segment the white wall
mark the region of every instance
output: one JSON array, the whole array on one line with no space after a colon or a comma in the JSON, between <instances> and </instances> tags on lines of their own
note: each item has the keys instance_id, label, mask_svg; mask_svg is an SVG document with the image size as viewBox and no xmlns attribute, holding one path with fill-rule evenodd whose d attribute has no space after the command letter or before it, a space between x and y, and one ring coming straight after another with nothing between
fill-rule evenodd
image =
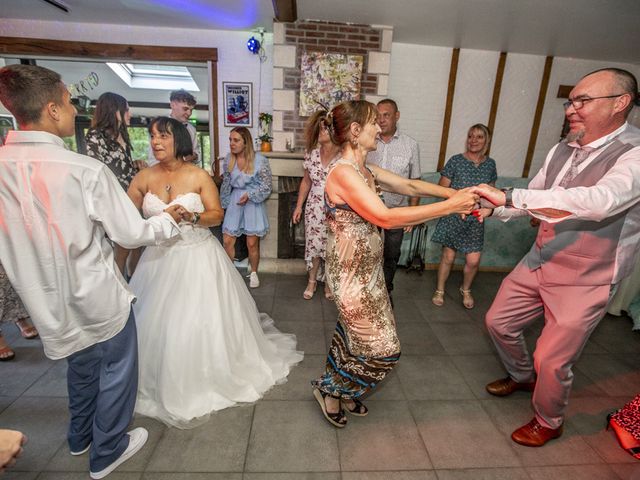
<instances>
[{"instance_id":1,"label":"white wall","mask_svg":"<svg viewBox=\"0 0 640 480\"><path fill-rule=\"evenodd\" d=\"M230 129L223 126L223 110L222 81L240 81L253 83L254 116L252 134L257 135L257 116L260 111L272 111L272 34L265 34L265 49L268 57L265 63L260 64L258 57L247 50L246 41L253 34L249 32L194 29L165 28L155 27L55 22L8 19L0 19L0 30L4 36L92 42L107 42L137 45L177 46L218 48L218 116L220 125L219 138L219 148L222 155L228 152L228 135ZM159 97L156 101L166 101L166 92L158 91Z\"/></svg>"},{"instance_id":2,"label":"white wall","mask_svg":"<svg viewBox=\"0 0 640 480\"><path fill-rule=\"evenodd\" d=\"M397 101L401 112L400 129L417 140L420 146L422 171L429 172L436 171L439 153L452 49L448 48L394 43L392 49L391 69L389 83L389 97ZM491 157L496 160L500 176L521 176L523 168L546 57L511 53L507 57L491 147ZM488 123L499 52L462 49L460 53L446 158L463 151L468 127L475 123ZM557 142L561 133L564 118L563 99L556 98L559 85L574 85L585 74L593 70L609 66L627 69L638 77L640 73L640 66L636 65L555 57L553 64L539 132L530 172L531 177L539 170L549 149ZM640 118L640 108L636 108L634 118Z\"/></svg>"}]
</instances>

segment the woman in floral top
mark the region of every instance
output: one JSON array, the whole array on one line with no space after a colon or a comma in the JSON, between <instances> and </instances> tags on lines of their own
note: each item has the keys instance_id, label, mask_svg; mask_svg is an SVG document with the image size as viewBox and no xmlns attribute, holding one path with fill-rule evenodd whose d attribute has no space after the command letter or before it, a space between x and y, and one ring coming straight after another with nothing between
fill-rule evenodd
<instances>
[{"instance_id":1,"label":"woman in floral top","mask_svg":"<svg viewBox=\"0 0 640 480\"><path fill-rule=\"evenodd\" d=\"M123 189L127 191L132 180L138 171L136 164L132 160L132 149L127 129L131 117L127 100L120 95L110 92L106 92L99 97L90 128L86 135L87 154L105 164L113 172ZM124 273L127 259L129 252L116 244L114 250L117 267ZM139 257L139 251L135 250L131 252L136 264Z\"/></svg>"},{"instance_id":2,"label":"woman in floral top","mask_svg":"<svg viewBox=\"0 0 640 480\"><path fill-rule=\"evenodd\" d=\"M308 300L312 298L316 289L321 265L324 261L327 237L327 229L324 204L324 188L329 165L340 152L340 148L332 143L326 126L324 122L328 112L324 110L320 110L310 117L307 123L305 131L307 153L304 160L304 175L300 185L296 208L293 213L293 223L298 224L301 218L303 205L306 199L305 216L305 259L309 276L308 283L302 297ZM325 283L325 296L332 299L332 296L327 283Z\"/></svg>"}]
</instances>

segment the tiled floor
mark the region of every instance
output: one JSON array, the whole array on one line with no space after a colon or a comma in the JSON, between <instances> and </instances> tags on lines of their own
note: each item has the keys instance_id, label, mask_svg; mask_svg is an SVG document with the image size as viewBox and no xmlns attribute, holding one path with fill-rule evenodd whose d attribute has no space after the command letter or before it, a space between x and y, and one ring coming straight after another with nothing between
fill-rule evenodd
<instances>
[{"instance_id":1,"label":"tiled floor","mask_svg":"<svg viewBox=\"0 0 640 480\"><path fill-rule=\"evenodd\" d=\"M114 480L152 479L165 480L326 480L396 480L640 479L640 463L619 448L611 432L604 431L605 415L640 392L640 334L632 332L629 318L606 317L594 334L574 371L575 381L564 436L539 449L520 447L509 440L511 431L532 418L528 394L519 392L506 399L493 398L484 391L484 384L504 374L481 322L503 275L481 272L475 284L476 309L465 311L456 292L460 273L453 272L444 308L436 308L429 302L434 286L434 272L426 272L421 276L400 270L397 275L394 299L403 355L396 369L367 402L371 412L366 418L349 417L348 427L339 432L325 421L311 393L309 381L321 371L336 319L335 307L319 293L312 301L303 301L304 276L261 274L262 286L253 292L260 309L272 315L283 331L296 333L306 359L292 371L288 382L273 389L258 403L220 411L204 426L185 432L139 416L134 423L149 428L150 438L143 450L109 477ZM23 430L30 438L25 455L4 479L72 480L88 478L88 458L69 456L65 438L66 418L65 362L51 362L43 357L39 342L21 340L15 328L7 324L4 331L18 353L16 361L0 364L0 427ZM533 348L537 325L528 337Z\"/></svg>"}]
</instances>

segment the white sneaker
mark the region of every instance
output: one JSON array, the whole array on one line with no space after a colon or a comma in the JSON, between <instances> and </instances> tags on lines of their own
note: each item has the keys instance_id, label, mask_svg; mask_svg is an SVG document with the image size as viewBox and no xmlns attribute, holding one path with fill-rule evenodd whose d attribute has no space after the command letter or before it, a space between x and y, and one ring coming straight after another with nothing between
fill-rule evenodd
<instances>
[{"instance_id":1,"label":"white sneaker","mask_svg":"<svg viewBox=\"0 0 640 480\"><path fill-rule=\"evenodd\" d=\"M90 449L91 443L89 443L85 448L79 451L70 451L69 453L73 456L79 456L85 453Z\"/></svg>"},{"instance_id":2,"label":"white sneaker","mask_svg":"<svg viewBox=\"0 0 640 480\"><path fill-rule=\"evenodd\" d=\"M111 464L104 469L98 472L90 471L90 477L95 480L102 479L108 475L120 465L137 453L144 445L148 438L148 432L145 428L139 427L127 432L130 438L128 447L119 458L118 458Z\"/></svg>"},{"instance_id":3,"label":"white sneaker","mask_svg":"<svg viewBox=\"0 0 640 480\"><path fill-rule=\"evenodd\" d=\"M250 276L248 277L250 278L249 285L250 288L257 288L260 286L260 282L258 276L256 272L251 272Z\"/></svg>"}]
</instances>

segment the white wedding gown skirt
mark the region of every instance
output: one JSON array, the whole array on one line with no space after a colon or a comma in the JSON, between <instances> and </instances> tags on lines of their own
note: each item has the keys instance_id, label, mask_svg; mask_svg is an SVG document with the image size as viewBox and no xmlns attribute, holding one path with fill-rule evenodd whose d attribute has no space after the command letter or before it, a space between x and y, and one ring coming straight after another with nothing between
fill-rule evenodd
<instances>
[{"instance_id":1,"label":"white wedding gown skirt","mask_svg":"<svg viewBox=\"0 0 640 480\"><path fill-rule=\"evenodd\" d=\"M139 300L133 305L138 331L139 359L139 385L136 412L179 428L189 428L204 423L210 413L236 404L257 401L272 386L285 382L291 367L302 360L304 354L296 350L296 335L279 333L269 315L260 313L242 278L219 243L206 228L181 224L182 238L162 246L147 247L129 284ZM168 206L154 195L147 193L142 206L146 217L160 212ZM191 211L203 211L199 195L193 193L180 196L172 203L179 203Z\"/></svg>"}]
</instances>

